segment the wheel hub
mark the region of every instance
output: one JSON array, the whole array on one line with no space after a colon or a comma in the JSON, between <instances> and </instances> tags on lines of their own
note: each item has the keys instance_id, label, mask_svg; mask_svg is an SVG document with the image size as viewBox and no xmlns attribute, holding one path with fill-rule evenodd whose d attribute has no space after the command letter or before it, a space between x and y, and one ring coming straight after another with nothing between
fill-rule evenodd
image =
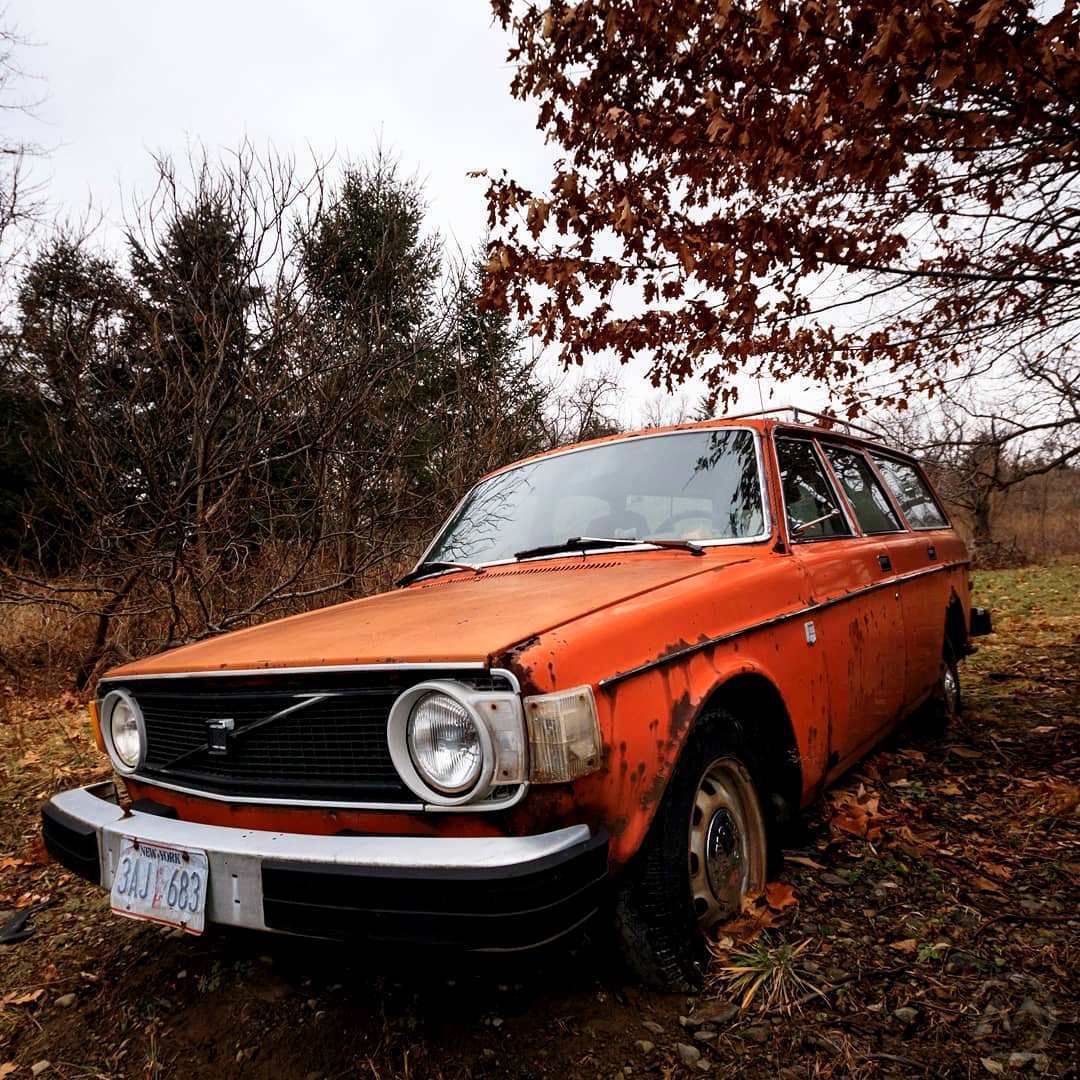
<instances>
[{"instance_id":1,"label":"wheel hub","mask_svg":"<svg viewBox=\"0 0 1080 1080\"><path fill-rule=\"evenodd\" d=\"M707 829L705 839L705 863L707 879L711 890L718 899L738 900L744 862L737 823L728 809L722 808L712 816Z\"/></svg>"},{"instance_id":2,"label":"wheel hub","mask_svg":"<svg viewBox=\"0 0 1080 1080\"><path fill-rule=\"evenodd\" d=\"M947 711L950 716L955 715L958 707L959 689L957 678L951 666L946 665L942 678L942 691Z\"/></svg>"},{"instance_id":3,"label":"wheel hub","mask_svg":"<svg viewBox=\"0 0 1080 1080\"><path fill-rule=\"evenodd\" d=\"M692 901L699 924L705 927L737 915L741 909L743 898L764 888L765 875L765 843L764 824L753 783L744 766L736 759L728 757L715 760L705 771L699 783L692 807L689 834L689 870Z\"/></svg>"}]
</instances>

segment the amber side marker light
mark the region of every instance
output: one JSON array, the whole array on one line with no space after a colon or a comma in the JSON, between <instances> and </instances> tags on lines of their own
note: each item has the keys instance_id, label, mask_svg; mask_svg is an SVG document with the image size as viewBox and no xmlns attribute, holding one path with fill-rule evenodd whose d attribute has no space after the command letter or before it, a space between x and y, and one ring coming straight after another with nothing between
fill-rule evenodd
<instances>
[{"instance_id":1,"label":"amber side marker light","mask_svg":"<svg viewBox=\"0 0 1080 1080\"><path fill-rule=\"evenodd\" d=\"M93 738L98 749L103 753L107 753L101 728L98 706L97 700L91 700L88 705L88 710Z\"/></svg>"}]
</instances>

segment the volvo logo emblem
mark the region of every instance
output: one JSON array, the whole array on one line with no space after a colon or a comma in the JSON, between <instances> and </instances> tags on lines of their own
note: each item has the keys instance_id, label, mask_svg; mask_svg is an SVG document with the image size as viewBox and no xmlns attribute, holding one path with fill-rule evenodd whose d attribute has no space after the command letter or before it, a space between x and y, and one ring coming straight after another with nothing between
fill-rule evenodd
<instances>
[{"instance_id":1,"label":"volvo logo emblem","mask_svg":"<svg viewBox=\"0 0 1080 1080\"><path fill-rule=\"evenodd\" d=\"M229 737L236 724L232 718L221 718L207 720L207 749L210 754L219 755L227 755L229 748Z\"/></svg>"}]
</instances>

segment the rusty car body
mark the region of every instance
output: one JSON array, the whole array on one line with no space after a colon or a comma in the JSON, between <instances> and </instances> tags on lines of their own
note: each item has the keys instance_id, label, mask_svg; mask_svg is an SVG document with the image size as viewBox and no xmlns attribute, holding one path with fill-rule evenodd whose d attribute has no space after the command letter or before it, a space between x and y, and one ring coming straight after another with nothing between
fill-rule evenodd
<instances>
[{"instance_id":1,"label":"rusty car body","mask_svg":"<svg viewBox=\"0 0 1080 1080\"><path fill-rule=\"evenodd\" d=\"M409 578L393 591L198 642L112 670L99 682L93 707L95 735L123 781L58 794L43 809L44 841L54 857L111 892L114 910L201 930L205 922L327 937L352 936L498 950L529 948L569 933L612 899L627 957L643 978L668 986L691 985L700 977L704 932L764 884L777 831L905 717L922 708L947 716L959 707L958 662L990 619L970 606L969 554L916 461L859 431L797 415L736 418L621 435L561 449L499 470L470 491ZM190 868L185 903L179 904L177 857Z\"/></svg>"}]
</instances>

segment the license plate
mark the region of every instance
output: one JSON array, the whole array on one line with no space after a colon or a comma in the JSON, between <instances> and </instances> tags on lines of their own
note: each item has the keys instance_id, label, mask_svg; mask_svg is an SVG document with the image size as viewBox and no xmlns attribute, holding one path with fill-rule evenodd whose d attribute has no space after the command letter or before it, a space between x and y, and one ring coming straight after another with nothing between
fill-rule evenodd
<instances>
[{"instance_id":1,"label":"license plate","mask_svg":"<svg viewBox=\"0 0 1080 1080\"><path fill-rule=\"evenodd\" d=\"M178 927L193 934L201 934L205 927L205 910L209 873L206 852L147 842L125 839L122 845L111 892L111 907L114 912L133 918L160 922Z\"/></svg>"}]
</instances>

